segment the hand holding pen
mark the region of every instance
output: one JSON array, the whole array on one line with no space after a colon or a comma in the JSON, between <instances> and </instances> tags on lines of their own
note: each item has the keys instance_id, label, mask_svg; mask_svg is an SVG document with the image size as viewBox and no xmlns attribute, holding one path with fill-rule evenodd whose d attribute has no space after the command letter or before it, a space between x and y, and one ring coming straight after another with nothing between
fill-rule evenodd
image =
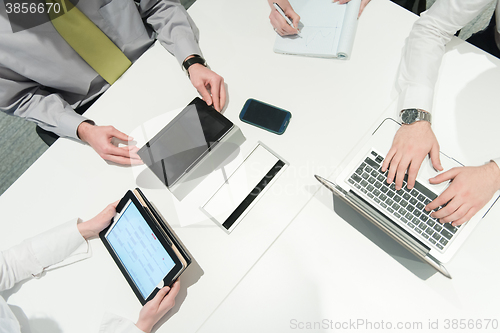
<instances>
[{"instance_id":1,"label":"hand holding pen","mask_svg":"<svg viewBox=\"0 0 500 333\"><path fill-rule=\"evenodd\" d=\"M295 35L299 33L298 26L300 20L300 16L294 11L288 0L280 0L279 3L273 2L273 0L268 0L271 7L271 13L269 17L274 29L278 34L282 36L291 35Z\"/></svg>"}]
</instances>

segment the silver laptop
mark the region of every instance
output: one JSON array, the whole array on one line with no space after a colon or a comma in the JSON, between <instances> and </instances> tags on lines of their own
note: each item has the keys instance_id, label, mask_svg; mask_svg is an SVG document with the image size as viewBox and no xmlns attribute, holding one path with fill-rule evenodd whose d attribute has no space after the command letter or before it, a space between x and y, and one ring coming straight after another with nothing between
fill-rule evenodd
<instances>
[{"instance_id":1,"label":"silver laptop","mask_svg":"<svg viewBox=\"0 0 500 333\"><path fill-rule=\"evenodd\" d=\"M411 191L406 186L406 175L403 188L396 192L394 184L386 184L387 172L381 173L381 167L386 153L390 150L395 133L400 128L400 124L393 119L387 118L380 125L362 147L347 162L346 166L335 176L333 182L316 175L316 178L334 193L414 254L432 266L444 275L451 278L443 264L449 261L481 219L498 198L498 192L483 209L467 222L458 227L454 227L449 223L444 224L431 217L429 212L425 211L424 207L447 188L448 182L436 185L429 184L428 180L439 173L433 169L429 156L424 160L418 174L415 186ZM452 158L441 152L440 157L443 168L446 170L463 165Z\"/></svg>"}]
</instances>

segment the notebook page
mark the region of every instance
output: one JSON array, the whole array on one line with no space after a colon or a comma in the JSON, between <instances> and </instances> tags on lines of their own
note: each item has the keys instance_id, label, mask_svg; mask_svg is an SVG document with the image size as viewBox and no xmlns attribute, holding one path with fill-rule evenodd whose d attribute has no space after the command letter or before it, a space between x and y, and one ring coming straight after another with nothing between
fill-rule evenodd
<instances>
[{"instance_id":1,"label":"notebook page","mask_svg":"<svg viewBox=\"0 0 500 333\"><path fill-rule=\"evenodd\" d=\"M298 35L282 37L278 35L275 42L274 51L278 53L292 54L319 57L337 57L338 52L342 49L342 52L350 51L349 44L352 45L352 41L349 43L349 38L354 39L355 30L341 45L342 40L341 36L344 34L346 29L352 29L352 21L356 22L357 16L357 11L353 18L347 18L346 13L350 14L355 11L348 7L356 7L356 2L359 9L360 0L353 0L349 3L345 5L334 3L330 0L290 0L290 2L296 12L302 17L299 26L301 32L299 37Z\"/></svg>"}]
</instances>

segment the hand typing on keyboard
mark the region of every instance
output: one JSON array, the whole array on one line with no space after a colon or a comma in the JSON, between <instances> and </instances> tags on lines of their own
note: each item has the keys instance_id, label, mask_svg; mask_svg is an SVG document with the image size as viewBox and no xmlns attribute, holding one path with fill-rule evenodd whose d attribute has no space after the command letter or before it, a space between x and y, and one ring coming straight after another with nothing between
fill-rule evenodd
<instances>
[{"instance_id":1,"label":"hand typing on keyboard","mask_svg":"<svg viewBox=\"0 0 500 333\"><path fill-rule=\"evenodd\" d=\"M394 138L392 146L385 159L382 166L382 172L389 170L387 179L387 183L391 183L395 180L396 191L403 187L403 181L406 171L408 171L408 188L413 189L418 171L425 157L429 154L434 168L440 171L443 171L439 156L439 145L429 123L425 121L419 121L409 125L403 124L396 134Z\"/></svg>"},{"instance_id":2,"label":"hand typing on keyboard","mask_svg":"<svg viewBox=\"0 0 500 333\"><path fill-rule=\"evenodd\" d=\"M380 210L386 215L397 221L400 226L402 226L414 236L418 238L430 247L442 250L447 246L459 229L448 223L443 225L433 218L429 216L430 212L424 208L438 197L438 196L416 180L413 190L407 187L407 175L403 181L403 188L397 191L394 183L388 184L386 182L388 171L382 172L380 167L385 157L372 150L360 164L347 181L350 184L356 189L355 191L370 204Z\"/></svg>"},{"instance_id":3,"label":"hand typing on keyboard","mask_svg":"<svg viewBox=\"0 0 500 333\"><path fill-rule=\"evenodd\" d=\"M451 222L454 227L462 224L467 221L483 207L492 197L496 191L500 189L500 170L495 162L490 162L482 166L476 167L457 167L428 180L432 184L438 184L448 180L452 180L448 188L439 196L426 206L425 210L430 211L444 205L447 205L430 215L443 223Z\"/></svg>"}]
</instances>

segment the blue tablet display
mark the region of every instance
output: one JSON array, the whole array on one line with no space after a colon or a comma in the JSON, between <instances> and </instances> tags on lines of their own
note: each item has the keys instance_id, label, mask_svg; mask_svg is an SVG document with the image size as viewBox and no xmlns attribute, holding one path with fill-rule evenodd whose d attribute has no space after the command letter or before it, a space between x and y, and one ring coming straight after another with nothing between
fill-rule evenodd
<instances>
[{"instance_id":1,"label":"blue tablet display","mask_svg":"<svg viewBox=\"0 0 500 333\"><path fill-rule=\"evenodd\" d=\"M129 201L123 209L123 213L110 229L107 234L106 238L120 260L142 295L146 299L154 291L156 287L170 271L174 268L175 264L167 252L132 201Z\"/></svg>"}]
</instances>

